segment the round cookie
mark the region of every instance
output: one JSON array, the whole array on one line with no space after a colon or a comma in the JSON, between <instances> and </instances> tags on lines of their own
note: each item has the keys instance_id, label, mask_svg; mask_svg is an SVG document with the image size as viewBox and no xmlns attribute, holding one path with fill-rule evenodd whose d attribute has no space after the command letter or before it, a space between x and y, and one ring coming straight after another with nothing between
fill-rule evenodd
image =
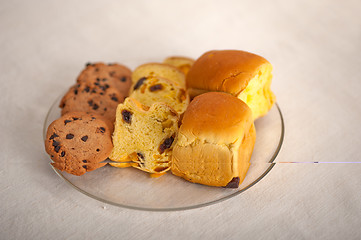
<instances>
[{"instance_id":1,"label":"round cookie","mask_svg":"<svg viewBox=\"0 0 361 240\"><path fill-rule=\"evenodd\" d=\"M48 153L53 161L52 165L56 168L62 171L65 171L71 174L80 176L87 172L94 170L105 165L107 163L102 163L111 153L113 146L111 138L112 133L108 125L101 116L94 114L89 114L82 112L72 112L64 115L50 124L47 130L45 145L46 152Z\"/></svg>"},{"instance_id":2,"label":"round cookie","mask_svg":"<svg viewBox=\"0 0 361 240\"><path fill-rule=\"evenodd\" d=\"M61 101L59 106L62 110L61 114L63 115L69 112L76 112L81 111L85 112L98 114L103 116L113 123L115 120L115 116L117 105L124 100L125 96L116 89L107 85L105 87L101 86L91 86L87 84L83 83L72 86L64 96Z\"/></svg>"},{"instance_id":3,"label":"round cookie","mask_svg":"<svg viewBox=\"0 0 361 240\"><path fill-rule=\"evenodd\" d=\"M107 85L118 89L124 96L128 96L131 85L132 85L131 76L132 73L130 69L125 66L116 63L112 64L106 64L100 62L92 64L87 62L86 68L81 72L77 79L77 83L86 83L92 85Z\"/></svg>"}]
</instances>

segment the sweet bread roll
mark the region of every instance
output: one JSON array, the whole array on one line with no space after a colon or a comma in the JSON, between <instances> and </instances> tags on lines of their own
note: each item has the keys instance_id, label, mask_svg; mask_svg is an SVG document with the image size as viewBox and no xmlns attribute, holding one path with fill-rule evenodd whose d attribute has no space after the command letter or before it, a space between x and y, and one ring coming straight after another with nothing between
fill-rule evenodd
<instances>
[{"instance_id":1,"label":"sweet bread roll","mask_svg":"<svg viewBox=\"0 0 361 240\"><path fill-rule=\"evenodd\" d=\"M189 103L189 97L185 89L180 87L172 82L166 79L158 77L146 77L148 78L143 78L136 83L130 97L134 98L144 105L149 106L156 102L161 102L165 103L170 106L180 114L182 114L186 109Z\"/></svg>"},{"instance_id":2,"label":"sweet bread roll","mask_svg":"<svg viewBox=\"0 0 361 240\"><path fill-rule=\"evenodd\" d=\"M185 76L183 72L177 68L171 65L160 63L148 63L140 66L135 69L132 74L132 78L133 84L136 84L140 79L152 76L161 77L172 81L182 87L185 87Z\"/></svg>"},{"instance_id":3,"label":"sweet bread roll","mask_svg":"<svg viewBox=\"0 0 361 240\"><path fill-rule=\"evenodd\" d=\"M171 65L176 67L182 71L186 76L189 71L189 70L193 64L194 63L194 59L186 57L176 56L171 56L173 57L169 57L164 60L163 63Z\"/></svg>"},{"instance_id":4,"label":"sweet bread roll","mask_svg":"<svg viewBox=\"0 0 361 240\"><path fill-rule=\"evenodd\" d=\"M188 107L184 114L181 126L178 133L178 139L173 149L171 170L173 174L192 182L212 186L237 187L244 179L248 170L256 136L251 110L246 104L237 98L226 93L216 92L210 92L195 97Z\"/></svg>"},{"instance_id":5,"label":"sweet bread roll","mask_svg":"<svg viewBox=\"0 0 361 240\"><path fill-rule=\"evenodd\" d=\"M272 77L272 66L267 60L260 56L248 52L235 50L217 50L207 52L197 59L187 74L186 83L191 98L203 93L213 91L227 92L240 99L246 103L252 110L254 119L258 118L266 114L275 102L275 97L270 88Z\"/></svg>"},{"instance_id":6,"label":"sweet bread roll","mask_svg":"<svg viewBox=\"0 0 361 240\"><path fill-rule=\"evenodd\" d=\"M113 143L114 147L109 158L119 163L110 163L110 165L117 167L124 167L131 166L150 173L161 174L169 170L171 159L171 152L173 144L177 137L179 115L170 107L163 103L154 103L150 108L143 105L133 98L129 97L123 103L118 105L116 116L116 120L115 129L113 135Z\"/></svg>"}]
</instances>

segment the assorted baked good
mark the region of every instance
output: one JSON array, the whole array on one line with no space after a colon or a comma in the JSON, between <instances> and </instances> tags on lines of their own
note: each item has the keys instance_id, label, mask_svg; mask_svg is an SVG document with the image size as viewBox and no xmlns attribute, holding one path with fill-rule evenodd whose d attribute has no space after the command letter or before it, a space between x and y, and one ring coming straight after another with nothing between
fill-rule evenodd
<instances>
[{"instance_id":1,"label":"assorted baked good","mask_svg":"<svg viewBox=\"0 0 361 240\"><path fill-rule=\"evenodd\" d=\"M172 165L171 169L173 174L182 177L187 180L193 182L211 186L238 187L239 183L243 181L247 172L256 137L251 110L244 102L229 94L218 92L210 92L195 97L188 107L184 114L178 134L178 139L173 149Z\"/></svg>"},{"instance_id":2,"label":"assorted baked good","mask_svg":"<svg viewBox=\"0 0 361 240\"><path fill-rule=\"evenodd\" d=\"M167 79L173 82L181 87L185 87L185 76L183 72L177 68L171 65L162 63L147 63L139 66L133 71L132 76L133 85L138 83L138 82L144 78L145 78L153 76L160 77Z\"/></svg>"},{"instance_id":3,"label":"assorted baked good","mask_svg":"<svg viewBox=\"0 0 361 240\"><path fill-rule=\"evenodd\" d=\"M171 56L173 57L168 57L162 62L176 67L180 70L181 70L186 76L189 71L189 70L192 66L195 60L191 58L187 57L177 56Z\"/></svg>"},{"instance_id":4,"label":"assorted baked good","mask_svg":"<svg viewBox=\"0 0 361 240\"><path fill-rule=\"evenodd\" d=\"M112 152L109 157L111 160L122 163L132 163L128 165L113 163L109 164L116 167L131 166L150 173L156 174L160 174L164 173L170 169L171 157L171 152L174 142L177 137L179 116L175 110L169 106L161 102L156 102L149 107L142 104L129 96L124 102L117 107L115 129L113 135L113 141L114 147Z\"/></svg>"},{"instance_id":5,"label":"assorted baked good","mask_svg":"<svg viewBox=\"0 0 361 240\"><path fill-rule=\"evenodd\" d=\"M98 86L102 88L114 87L125 97L129 95L129 91L132 84L131 77L132 72L129 68L123 65L117 63L113 63L105 64L101 62L95 63L87 63L85 68L79 75L77 79L77 83L86 83L92 86Z\"/></svg>"},{"instance_id":6,"label":"assorted baked good","mask_svg":"<svg viewBox=\"0 0 361 240\"><path fill-rule=\"evenodd\" d=\"M112 132L110 122L101 116L94 114L89 114L82 112L69 112L51 123L48 127L45 142L45 147L46 151L50 156L53 161L52 165L56 168L62 171L65 171L71 174L80 176L87 172L94 170L107 164L101 162L107 159L113 148L111 137Z\"/></svg>"},{"instance_id":7,"label":"assorted baked good","mask_svg":"<svg viewBox=\"0 0 361 240\"><path fill-rule=\"evenodd\" d=\"M157 102L161 102L165 103L170 106L180 114L182 114L186 109L189 103L189 96L184 88L181 87L169 80L161 77L152 76L152 77L143 78L137 82L134 86L133 90L129 96L137 100L143 104L150 107L153 104Z\"/></svg>"},{"instance_id":8,"label":"assorted baked good","mask_svg":"<svg viewBox=\"0 0 361 240\"><path fill-rule=\"evenodd\" d=\"M106 64L99 62L87 65L77 78L76 82L61 99L60 106L62 116L49 125L45 143L45 149L53 161L52 165L57 169L76 175L80 175L106 165L105 160L111 160L110 166L121 168L134 167L148 173L154 178L169 171L173 174L191 182L212 186L237 188L243 181L249 168L256 137L254 120L266 114L275 102L275 97L270 88L272 76L272 65L265 59L257 55L243 51L234 50L208 51L196 60L190 58L173 56L164 59L163 63L148 63L138 66L133 72L126 66L119 64Z\"/></svg>"},{"instance_id":9,"label":"assorted baked good","mask_svg":"<svg viewBox=\"0 0 361 240\"><path fill-rule=\"evenodd\" d=\"M187 88L191 98L206 92L216 91L229 93L245 102L252 110L254 119L264 116L271 108L275 101L275 97L270 88L272 77L272 65L264 58L255 54L244 51L234 50L218 50L216 51L210 51L205 53L196 60L187 75L186 82Z\"/></svg>"}]
</instances>

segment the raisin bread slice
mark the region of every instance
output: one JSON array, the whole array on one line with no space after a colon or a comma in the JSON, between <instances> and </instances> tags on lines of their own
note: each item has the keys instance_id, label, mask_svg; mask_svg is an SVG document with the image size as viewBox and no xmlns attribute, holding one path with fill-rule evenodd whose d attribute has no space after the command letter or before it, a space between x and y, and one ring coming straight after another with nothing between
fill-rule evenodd
<instances>
[{"instance_id":1,"label":"raisin bread slice","mask_svg":"<svg viewBox=\"0 0 361 240\"><path fill-rule=\"evenodd\" d=\"M148 77L140 80L134 85L133 90L130 96L138 101L144 105L150 106L154 103L159 102L165 103L170 106L180 114L184 113L189 103L189 96L184 88L180 87L168 80L163 78L157 77Z\"/></svg>"},{"instance_id":2,"label":"raisin bread slice","mask_svg":"<svg viewBox=\"0 0 361 240\"><path fill-rule=\"evenodd\" d=\"M176 84L182 87L185 87L185 76L183 72L177 68L173 66L168 64L158 63L148 63L140 66L135 69L132 74L132 78L133 84L136 84L140 79L152 76L155 76L165 78L172 81Z\"/></svg>"},{"instance_id":3,"label":"raisin bread slice","mask_svg":"<svg viewBox=\"0 0 361 240\"><path fill-rule=\"evenodd\" d=\"M180 70L181 70L186 76L189 70L192 66L195 60L191 58L178 56L173 56L166 58L163 62L163 63L171 65L176 67Z\"/></svg>"},{"instance_id":4,"label":"raisin bread slice","mask_svg":"<svg viewBox=\"0 0 361 240\"><path fill-rule=\"evenodd\" d=\"M113 143L114 147L109 158L118 163L110 163L110 165L117 167L123 167L132 166L141 170L154 174L160 174L164 173L170 169L172 149L177 136L179 115L170 107L163 103L154 103L150 108L143 105L133 98L129 97L122 103L117 106L115 130L113 134Z\"/></svg>"}]
</instances>

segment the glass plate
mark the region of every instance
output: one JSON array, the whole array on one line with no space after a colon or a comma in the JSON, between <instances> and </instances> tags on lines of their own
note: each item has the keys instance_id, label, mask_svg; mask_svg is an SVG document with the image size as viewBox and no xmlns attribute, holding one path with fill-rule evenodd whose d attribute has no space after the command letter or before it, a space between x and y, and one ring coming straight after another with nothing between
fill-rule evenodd
<instances>
[{"instance_id":1,"label":"glass plate","mask_svg":"<svg viewBox=\"0 0 361 240\"><path fill-rule=\"evenodd\" d=\"M158 178L150 178L148 174L137 169L133 168L117 168L107 165L94 171L86 173L82 176L75 176L58 170L53 168L55 172L75 189L88 196L103 202L117 206L122 207L141 210L156 211L167 211L191 209L214 204L238 195L253 186L263 178L275 165L274 161L282 145L284 134L284 124L282 114L278 104L275 104L268 114L255 122L257 136L249 170L245 179L239 188L235 189L212 187L191 183L181 178L174 176L170 172ZM44 141L47 129L51 122L60 117L60 109L58 106L62 96L60 96L51 107L46 117L43 132ZM49 162L53 161L49 158Z\"/></svg>"}]
</instances>

